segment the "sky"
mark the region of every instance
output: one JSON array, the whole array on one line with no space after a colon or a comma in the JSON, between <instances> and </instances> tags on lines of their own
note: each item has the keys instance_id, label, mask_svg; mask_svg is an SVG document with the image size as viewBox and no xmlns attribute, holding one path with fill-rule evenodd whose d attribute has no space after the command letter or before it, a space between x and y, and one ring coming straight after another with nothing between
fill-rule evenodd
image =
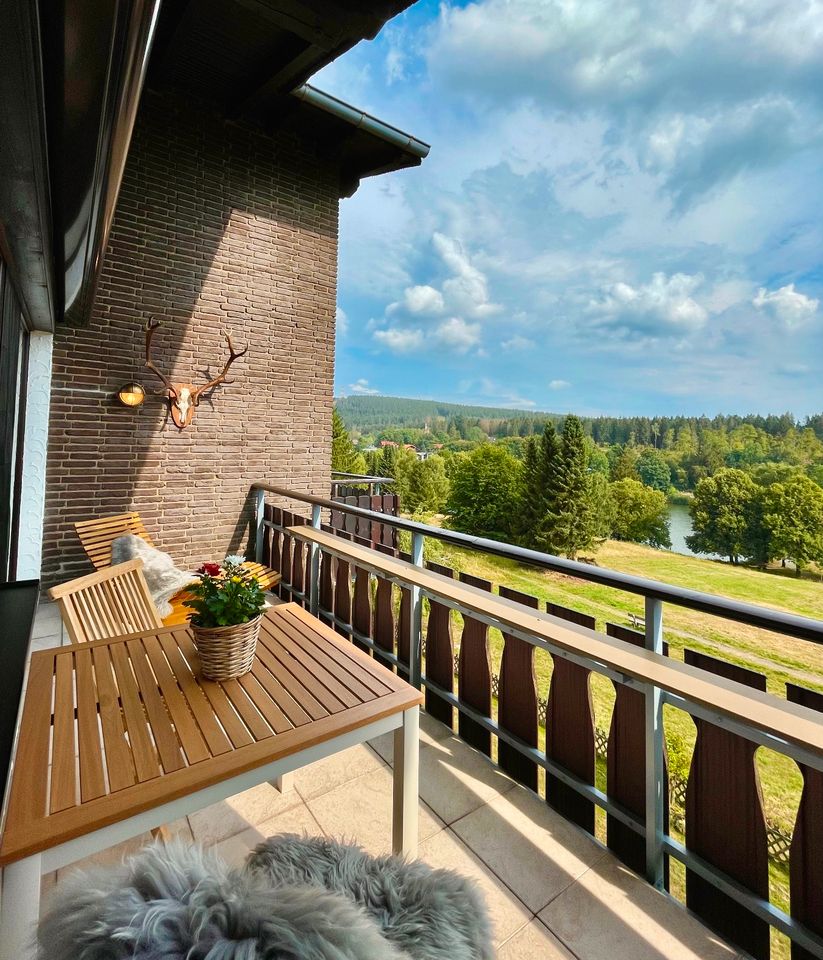
<instances>
[{"instance_id":1,"label":"sky","mask_svg":"<svg viewBox=\"0 0 823 960\"><path fill-rule=\"evenodd\" d=\"M823 0L493 0L440 4L422 0L385 26L375 41L362 43L316 75L310 82L432 145L422 166L364 180L355 196L341 202L336 378L336 394L385 394L586 415L641 415L792 412L801 417L823 409Z\"/></svg>"}]
</instances>

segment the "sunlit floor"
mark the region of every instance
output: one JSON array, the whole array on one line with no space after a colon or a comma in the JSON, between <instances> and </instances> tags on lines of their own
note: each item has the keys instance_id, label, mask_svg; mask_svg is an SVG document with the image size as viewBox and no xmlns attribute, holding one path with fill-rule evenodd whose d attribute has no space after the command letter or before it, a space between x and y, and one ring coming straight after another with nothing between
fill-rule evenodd
<instances>
[{"instance_id":1,"label":"sunlit floor","mask_svg":"<svg viewBox=\"0 0 823 960\"><path fill-rule=\"evenodd\" d=\"M544 802L503 775L486 759L425 714L421 719L419 857L434 866L452 868L476 879L485 896L493 921L500 960L572 958L583 960L733 960L736 953L713 936L699 921L619 864L605 849L548 808ZM354 840L373 852L386 852L390 845L392 743L390 734L366 746L360 746L296 772L283 794L267 783L168 826L172 832L214 848L226 861L238 865L261 839L282 832L322 834ZM59 619L50 605L39 615L34 644L44 646L59 642ZM96 857L97 861L117 860L151 839L146 835ZM50 888L71 866L57 876L44 877L44 888Z\"/></svg>"}]
</instances>

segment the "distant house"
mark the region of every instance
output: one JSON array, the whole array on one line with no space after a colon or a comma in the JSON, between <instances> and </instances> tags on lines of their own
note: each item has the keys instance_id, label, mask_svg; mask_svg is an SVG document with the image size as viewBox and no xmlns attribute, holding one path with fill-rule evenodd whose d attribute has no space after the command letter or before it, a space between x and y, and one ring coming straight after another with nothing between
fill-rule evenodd
<instances>
[{"instance_id":1,"label":"distant house","mask_svg":"<svg viewBox=\"0 0 823 960\"><path fill-rule=\"evenodd\" d=\"M388 440L380 440L380 448L396 448L399 446L396 442Z\"/></svg>"},{"instance_id":2,"label":"distant house","mask_svg":"<svg viewBox=\"0 0 823 960\"><path fill-rule=\"evenodd\" d=\"M407 443L403 445L403 449L414 451L415 453L417 452L417 448L412 444Z\"/></svg>"},{"instance_id":3,"label":"distant house","mask_svg":"<svg viewBox=\"0 0 823 960\"><path fill-rule=\"evenodd\" d=\"M374 445L370 445L362 449L363 454L364 453L370 453L378 451L378 447Z\"/></svg>"}]
</instances>

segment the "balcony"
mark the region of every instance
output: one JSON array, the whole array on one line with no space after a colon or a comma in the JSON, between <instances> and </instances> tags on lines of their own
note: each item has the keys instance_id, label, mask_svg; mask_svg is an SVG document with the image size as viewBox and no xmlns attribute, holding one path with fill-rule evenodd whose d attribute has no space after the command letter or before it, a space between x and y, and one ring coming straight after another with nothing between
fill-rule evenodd
<instances>
[{"instance_id":1,"label":"balcony","mask_svg":"<svg viewBox=\"0 0 823 960\"><path fill-rule=\"evenodd\" d=\"M478 881L490 909L500 960L539 958L547 960L732 960L738 955L695 918L621 864L604 846L586 835L430 715L421 717L419 856L434 866L452 868ZM355 839L374 854L390 850L392 741L390 734L364 747L360 746L296 772L292 784L282 793L271 784L262 785L168 826L169 834L212 847L225 861L239 865L251 849L264 838L282 832L303 832ZM35 630L37 646L59 643L59 622L52 605L41 606ZM152 839L148 833L92 859L95 863L114 862ZM57 874L43 878L44 892L56 882ZM87 860L58 874L90 864Z\"/></svg>"},{"instance_id":2,"label":"balcony","mask_svg":"<svg viewBox=\"0 0 823 960\"><path fill-rule=\"evenodd\" d=\"M823 641L823 626L819 622L426 526L345 503L304 496L284 488L257 483L257 557L282 573L281 598L299 603L425 690L428 721L424 753L455 782L467 763L477 808L448 807L449 787L423 766L421 796L442 822L492 873L499 888L514 894L577 956L599 956L629 935L613 928L617 888L623 890L619 917L641 910L648 920L628 922L636 955L680 955L652 929L674 930L672 917L707 938L698 947L684 935L683 955L710 956L726 947L756 957L823 956L823 877L816 852L823 838L818 792L823 784L823 698L814 691L788 684L783 698L765 692L765 680L753 672L695 651L686 651L685 663L667 656L663 613L667 603L813 643ZM600 632L592 618L549 602L547 613L537 612L538 599L423 560L424 540L429 537L605 585L644 598L643 633L614 622ZM776 835L765 818L755 756L760 747L799 765L804 785L793 835ZM695 721L696 741L685 778L667 770L666 731L675 713ZM604 729L595 728L590 696L594 681L613 684L613 708ZM556 874L564 855L577 859L582 870L567 872L559 888L542 888L540 879ZM548 699L537 695L534 660L550 661ZM587 935L580 930L587 902L606 905ZM502 653L491 660L489 630L500 630ZM717 935L712 935L682 914L681 903ZM582 830L593 860L576 847ZM561 834L563 854L551 853ZM362 831L356 816L347 830ZM501 944L512 932L500 929Z\"/></svg>"}]
</instances>

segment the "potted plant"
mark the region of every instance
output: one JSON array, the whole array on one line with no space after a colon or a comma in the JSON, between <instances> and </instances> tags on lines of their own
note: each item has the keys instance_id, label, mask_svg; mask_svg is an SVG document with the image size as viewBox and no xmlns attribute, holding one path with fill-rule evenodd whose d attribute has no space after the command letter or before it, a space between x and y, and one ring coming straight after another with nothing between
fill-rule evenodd
<instances>
[{"instance_id":1,"label":"potted plant","mask_svg":"<svg viewBox=\"0 0 823 960\"><path fill-rule=\"evenodd\" d=\"M265 599L259 581L241 567L245 559L241 556L227 556L222 564L205 562L197 572L198 580L188 589L192 597L184 603L194 611L190 622L204 677L214 680L225 680L237 677L249 672L253 664Z\"/></svg>"}]
</instances>

